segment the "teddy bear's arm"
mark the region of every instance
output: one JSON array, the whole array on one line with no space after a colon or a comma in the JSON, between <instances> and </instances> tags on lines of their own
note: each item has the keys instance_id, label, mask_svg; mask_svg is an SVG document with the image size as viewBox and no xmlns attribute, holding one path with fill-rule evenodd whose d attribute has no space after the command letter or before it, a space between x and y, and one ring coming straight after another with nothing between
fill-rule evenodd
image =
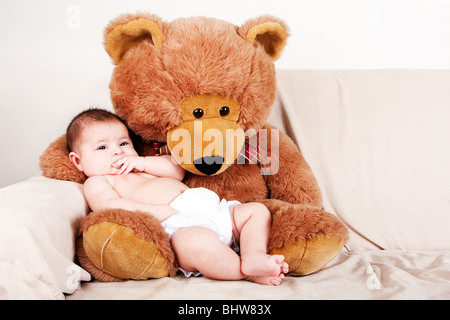
<instances>
[{"instance_id":1,"label":"teddy bear's arm","mask_svg":"<svg viewBox=\"0 0 450 320\"><path fill-rule=\"evenodd\" d=\"M62 180L70 181L78 183L82 183L86 180L86 176L73 165L68 156L69 154L66 144L66 135L64 134L49 145L40 158L40 167L44 176L48 178Z\"/></svg>"},{"instance_id":2,"label":"teddy bear's arm","mask_svg":"<svg viewBox=\"0 0 450 320\"><path fill-rule=\"evenodd\" d=\"M322 198L319 187L310 167L303 157L295 143L285 134L272 125L267 125L263 128L268 130L268 154L271 158L271 162L268 165L272 167L273 173L269 169L264 176L269 191L271 199L278 199L293 204L307 204L318 208L322 208ZM279 146L278 150L272 150L272 145L271 140L274 134L278 135L278 144L275 143L273 147Z\"/></svg>"}]
</instances>

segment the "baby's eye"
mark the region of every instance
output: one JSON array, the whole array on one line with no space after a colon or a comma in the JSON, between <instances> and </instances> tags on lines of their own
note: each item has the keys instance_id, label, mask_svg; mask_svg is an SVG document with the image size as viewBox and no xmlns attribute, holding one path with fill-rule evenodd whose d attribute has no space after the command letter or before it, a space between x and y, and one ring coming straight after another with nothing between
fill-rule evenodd
<instances>
[{"instance_id":1,"label":"baby's eye","mask_svg":"<svg viewBox=\"0 0 450 320\"><path fill-rule=\"evenodd\" d=\"M100 146L96 149L99 150L105 150L106 148L106 146Z\"/></svg>"},{"instance_id":2,"label":"baby's eye","mask_svg":"<svg viewBox=\"0 0 450 320\"><path fill-rule=\"evenodd\" d=\"M119 145L121 146L125 146L129 144L129 143L125 141L126 142L123 142Z\"/></svg>"}]
</instances>

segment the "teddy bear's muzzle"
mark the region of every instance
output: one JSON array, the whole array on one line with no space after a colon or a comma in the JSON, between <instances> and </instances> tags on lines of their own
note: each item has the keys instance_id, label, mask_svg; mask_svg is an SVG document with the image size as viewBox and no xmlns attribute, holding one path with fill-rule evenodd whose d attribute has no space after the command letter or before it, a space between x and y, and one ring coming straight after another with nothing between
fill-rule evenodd
<instances>
[{"instance_id":1,"label":"teddy bear's muzzle","mask_svg":"<svg viewBox=\"0 0 450 320\"><path fill-rule=\"evenodd\" d=\"M238 122L240 111L240 106L238 100L234 98L215 95L195 95L184 99L181 104L183 122L179 125L171 130L167 134L167 142L173 158L186 170L198 175L204 175L209 176L219 174L226 170L230 165L234 163L244 144L245 140L245 134Z\"/></svg>"},{"instance_id":2,"label":"teddy bear's muzzle","mask_svg":"<svg viewBox=\"0 0 450 320\"><path fill-rule=\"evenodd\" d=\"M168 132L167 139L167 144L174 160L182 167L186 170L198 175L209 176L219 174L225 171L230 165L234 163L242 148L245 142L245 133L235 122L224 120L198 120L194 121L186 121L176 128Z\"/></svg>"},{"instance_id":3,"label":"teddy bear's muzzle","mask_svg":"<svg viewBox=\"0 0 450 320\"><path fill-rule=\"evenodd\" d=\"M225 160L223 157L219 156L206 156L208 157L204 157L194 160L194 164L197 169L198 170L202 173L208 175L212 175L218 172L221 168Z\"/></svg>"}]
</instances>

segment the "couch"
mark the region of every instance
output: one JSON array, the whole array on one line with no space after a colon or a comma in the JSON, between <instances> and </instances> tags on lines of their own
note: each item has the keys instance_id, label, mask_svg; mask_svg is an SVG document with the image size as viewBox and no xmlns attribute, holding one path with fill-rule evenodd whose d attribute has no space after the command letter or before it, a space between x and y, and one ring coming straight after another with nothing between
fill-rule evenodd
<instances>
[{"instance_id":1,"label":"couch","mask_svg":"<svg viewBox=\"0 0 450 320\"><path fill-rule=\"evenodd\" d=\"M204 277L186 278L181 275L171 278L105 283L96 281L75 262L75 240L80 221L90 211L82 195L82 186L72 182L52 180L39 175L22 182L0 189L0 299L283 299L450 299L450 70L278 70L278 96L269 121L292 137L310 165L321 187L325 210L337 215L349 228L351 236L344 249L320 271L304 277L287 277L280 287L267 287L244 281L216 281Z\"/></svg>"}]
</instances>

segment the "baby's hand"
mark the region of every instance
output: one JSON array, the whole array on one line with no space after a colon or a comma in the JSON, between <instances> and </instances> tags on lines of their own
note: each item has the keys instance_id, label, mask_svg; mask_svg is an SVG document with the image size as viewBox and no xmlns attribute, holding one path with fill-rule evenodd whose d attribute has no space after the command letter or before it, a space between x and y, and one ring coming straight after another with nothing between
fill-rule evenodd
<instances>
[{"instance_id":1,"label":"baby's hand","mask_svg":"<svg viewBox=\"0 0 450 320\"><path fill-rule=\"evenodd\" d=\"M145 170L145 159L144 157L134 156L127 156L112 164L113 167L118 169L120 168L118 174L127 174L132 171L137 172L141 172Z\"/></svg>"}]
</instances>

